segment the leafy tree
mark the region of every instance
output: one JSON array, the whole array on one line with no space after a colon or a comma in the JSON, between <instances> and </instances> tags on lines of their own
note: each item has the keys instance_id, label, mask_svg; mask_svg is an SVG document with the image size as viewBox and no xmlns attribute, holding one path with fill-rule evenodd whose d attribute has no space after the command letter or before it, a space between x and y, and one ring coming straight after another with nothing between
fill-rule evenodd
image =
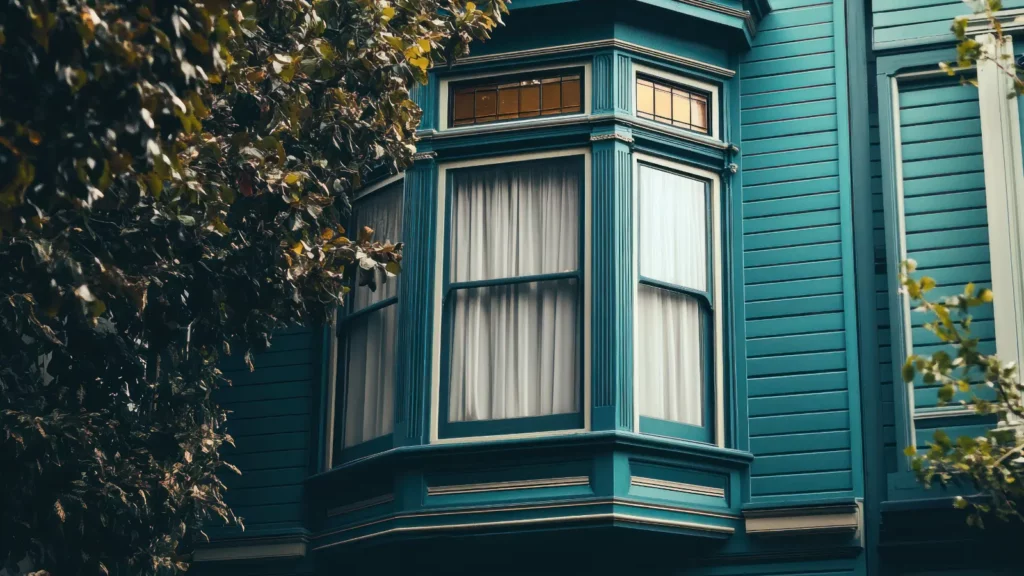
<instances>
[{"instance_id":1,"label":"leafy tree","mask_svg":"<svg viewBox=\"0 0 1024 576\"><path fill-rule=\"evenodd\" d=\"M399 271L402 246L376 240L368 228L350 238L342 225L350 209L348 196L373 174L398 171L410 163L420 112L408 93L434 63L451 62L500 23L505 0L351 0L0 0L0 471L0 567L16 575L17 563L54 574L174 574L186 568L190 548L204 538L202 523L212 520L239 522L224 502L219 472L232 467L221 458L226 416L211 395L225 381L216 367L223 353L249 354L268 348L274 329L293 323L321 321L342 299L351 276L370 286Z\"/></svg>"},{"instance_id":2,"label":"leafy tree","mask_svg":"<svg viewBox=\"0 0 1024 576\"><path fill-rule=\"evenodd\" d=\"M920 453L911 445L906 450L917 478L928 488L935 482L943 486L953 485L974 492L967 498L958 495L953 502L957 508L970 508L968 523L983 527L983 515L991 512L1004 521L1013 518L1024 520L1017 503L1024 502L1024 440L1012 419L1024 419L1024 393L1015 364L1001 362L996 355L984 354L979 349L979 340L971 334L971 309L991 303L994 295L987 289L978 290L973 284L968 284L962 293L934 301L927 296L935 287L935 281L927 276L918 280L909 276L917 265L912 260L905 262L901 282L917 311L931 314L935 318L924 327L950 345L955 354L941 350L929 356L910 355L901 370L904 382L913 383L919 375L924 385L938 386L939 404L957 403L971 407L978 415L998 417L998 425L977 438L962 436L952 440L943 430L937 430L927 450ZM975 394L973 384L983 383L992 394Z\"/></svg>"}]
</instances>

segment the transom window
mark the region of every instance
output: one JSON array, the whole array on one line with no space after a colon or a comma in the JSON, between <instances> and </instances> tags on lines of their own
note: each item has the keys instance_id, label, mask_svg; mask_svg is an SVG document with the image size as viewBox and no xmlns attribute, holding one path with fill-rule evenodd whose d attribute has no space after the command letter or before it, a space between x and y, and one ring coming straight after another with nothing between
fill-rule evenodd
<instances>
[{"instance_id":1,"label":"transom window","mask_svg":"<svg viewBox=\"0 0 1024 576\"><path fill-rule=\"evenodd\" d=\"M509 76L455 84L451 90L449 122L450 127L470 125L535 117L578 113L582 111L583 68L564 71L540 71L521 75Z\"/></svg>"},{"instance_id":2,"label":"transom window","mask_svg":"<svg viewBox=\"0 0 1024 576\"><path fill-rule=\"evenodd\" d=\"M713 440L715 351L714 243L712 183L687 174L640 161L637 165L638 281L636 292L636 353L637 407L641 432L708 442Z\"/></svg>"},{"instance_id":3,"label":"transom window","mask_svg":"<svg viewBox=\"0 0 1024 576\"><path fill-rule=\"evenodd\" d=\"M709 135L710 120L711 116L709 95L684 87L643 76L636 76L636 113L639 117Z\"/></svg>"},{"instance_id":4,"label":"transom window","mask_svg":"<svg viewBox=\"0 0 1024 576\"><path fill-rule=\"evenodd\" d=\"M394 419L396 359L395 353L398 324L398 277L383 284L378 280L375 291L366 286L353 286L339 320L338 364L335 403L334 453L336 462L347 460L386 449L393 431ZM357 231L366 225L374 230L374 240L398 243L401 237L403 198L403 182L400 180L357 199L353 204L352 229Z\"/></svg>"},{"instance_id":5,"label":"transom window","mask_svg":"<svg viewBox=\"0 0 1024 576\"><path fill-rule=\"evenodd\" d=\"M584 160L582 155L448 170L442 296L442 337L438 437L492 435L582 428L583 286L584 239L581 212L584 184Z\"/></svg>"}]
</instances>

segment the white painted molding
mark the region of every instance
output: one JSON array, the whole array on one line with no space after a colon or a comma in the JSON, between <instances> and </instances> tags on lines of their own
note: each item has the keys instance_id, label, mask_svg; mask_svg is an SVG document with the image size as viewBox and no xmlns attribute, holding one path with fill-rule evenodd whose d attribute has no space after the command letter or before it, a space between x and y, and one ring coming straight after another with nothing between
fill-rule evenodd
<instances>
[{"instance_id":1,"label":"white painted molding","mask_svg":"<svg viewBox=\"0 0 1024 576\"><path fill-rule=\"evenodd\" d=\"M468 56L457 61L455 67L476 64L494 62L506 62L513 59L576 53L581 51L605 48L615 48L658 59L727 78L735 77L736 71L671 53L653 49L618 39L607 39L510 52L475 56Z\"/></svg>"},{"instance_id":2,"label":"white painted molding","mask_svg":"<svg viewBox=\"0 0 1024 576\"><path fill-rule=\"evenodd\" d=\"M576 476L574 477L549 478L482 483L455 485L427 486L427 496L436 496L488 492L561 487L586 486L591 482L588 476Z\"/></svg>"},{"instance_id":3,"label":"white painted molding","mask_svg":"<svg viewBox=\"0 0 1024 576\"><path fill-rule=\"evenodd\" d=\"M633 476L631 479L631 485L641 487L653 488L698 495L709 496L719 498L725 498L725 490L721 488L650 478Z\"/></svg>"},{"instance_id":4,"label":"white painted molding","mask_svg":"<svg viewBox=\"0 0 1024 576\"><path fill-rule=\"evenodd\" d=\"M1024 356L1024 244L1024 159L1022 155L1019 112L1017 98L1007 98L1014 91L1013 80L996 63L1003 55L1013 56L1013 42L1010 36L1004 36L1002 46L998 46L994 34L985 34L978 37L988 57L980 61L978 67L979 99L980 108L991 265L994 314L997 351L1002 361L1019 363ZM1024 15L1024 10L1013 11Z\"/></svg>"},{"instance_id":5,"label":"white painted molding","mask_svg":"<svg viewBox=\"0 0 1024 576\"><path fill-rule=\"evenodd\" d=\"M1024 30L1024 20L1017 20L1024 17L1024 9L999 10L993 15L1001 27L1004 33L1018 32ZM983 13L968 16L968 25L966 31L968 35L990 34L995 32L987 15Z\"/></svg>"},{"instance_id":6,"label":"white painted molding","mask_svg":"<svg viewBox=\"0 0 1024 576\"><path fill-rule=\"evenodd\" d=\"M294 541L292 542L279 542L257 543L238 545L215 546L200 548L193 553L192 558L193 562L209 562L247 560L279 558L289 558L304 557L307 552L307 543L303 541Z\"/></svg>"},{"instance_id":7,"label":"white painted molding","mask_svg":"<svg viewBox=\"0 0 1024 576\"><path fill-rule=\"evenodd\" d=\"M858 503L849 505L800 508L784 508L744 511L747 534L764 536L795 535L810 533L837 533L848 532L852 534L858 533L862 524L862 506Z\"/></svg>"}]
</instances>

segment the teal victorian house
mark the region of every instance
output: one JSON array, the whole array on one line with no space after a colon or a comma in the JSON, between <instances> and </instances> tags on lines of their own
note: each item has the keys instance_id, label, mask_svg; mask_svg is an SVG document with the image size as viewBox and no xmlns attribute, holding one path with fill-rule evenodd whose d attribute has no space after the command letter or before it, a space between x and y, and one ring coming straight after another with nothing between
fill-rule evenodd
<instances>
[{"instance_id":1,"label":"teal victorian house","mask_svg":"<svg viewBox=\"0 0 1024 576\"><path fill-rule=\"evenodd\" d=\"M333 325L283 332L250 374L238 363L224 366L235 385L222 393L238 445L229 456L245 473L229 480L229 497L248 529L213 531L214 541L194 554L198 574L301 576L356 574L650 574L706 576L1003 575L1024 573L1020 561L998 555L1000 539L1014 552L1024 533L993 523L986 532L967 528L948 491L921 489L910 474L904 447L927 442L935 428L974 436L992 424L961 408L940 406L935 388L902 385L898 371L905 355L938 347L896 288L898 262L910 257L947 292L971 281L995 288L997 306L976 316L975 333L1006 360L1024 358L1024 192L1019 101L1006 98L1006 78L987 66L973 72L978 88L939 73L937 63L954 58L951 20L972 10L957 0L576 0L515 0L505 27L452 68L436 68L415 95L424 111L414 166L367 186L354 201L353 221L407 247L404 273L377 292L356 288ZM1024 1L1013 0L1000 15L1012 35ZM988 21L977 19L969 32L992 48Z\"/></svg>"}]
</instances>

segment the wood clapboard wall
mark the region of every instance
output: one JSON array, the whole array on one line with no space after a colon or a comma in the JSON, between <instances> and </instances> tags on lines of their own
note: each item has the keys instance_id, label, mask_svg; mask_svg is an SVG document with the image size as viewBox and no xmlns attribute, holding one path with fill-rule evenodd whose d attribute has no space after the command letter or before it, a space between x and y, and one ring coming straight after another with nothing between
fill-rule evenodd
<instances>
[{"instance_id":1,"label":"wood clapboard wall","mask_svg":"<svg viewBox=\"0 0 1024 576\"><path fill-rule=\"evenodd\" d=\"M873 42L875 50L953 41L953 36L950 30L951 22L958 16L972 14L972 9L962 0L873 0L872 5L873 29ZM1003 0L1004 9L1024 7L1024 0Z\"/></svg>"},{"instance_id":2,"label":"wood clapboard wall","mask_svg":"<svg viewBox=\"0 0 1024 576\"><path fill-rule=\"evenodd\" d=\"M315 432L312 395L320 388L316 385L321 330L307 328L295 328L275 335L270 350L255 357L256 370L250 373L239 356L230 357L221 368L234 385L219 392L221 404L234 413L229 415L228 430L235 440L237 448L225 450L226 460L243 470L241 476L226 473L222 475L228 487L227 500L237 514L244 518L247 533L251 532L302 527L304 481L308 477L313 456L311 434Z\"/></svg>"},{"instance_id":3,"label":"wood clapboard wall","mask_svg":"<svg viewBox=\"0 0 1024 576\"><path fill-rule=\"evenodd\" d=\"M754 455L751 486L753 498L808 498L854 494L846 321L844 317L844 274L852 274L852 261L844 267L841 222L841 136L837 92L837 78L845 82L845 67L837 74L836 38L844 42L846 32L833 26L837 5L823 0L774 0L772 13L762 21L752 49L743 58L740 66L744 252L750 447Z\"/></svg>"}]
</instances>

